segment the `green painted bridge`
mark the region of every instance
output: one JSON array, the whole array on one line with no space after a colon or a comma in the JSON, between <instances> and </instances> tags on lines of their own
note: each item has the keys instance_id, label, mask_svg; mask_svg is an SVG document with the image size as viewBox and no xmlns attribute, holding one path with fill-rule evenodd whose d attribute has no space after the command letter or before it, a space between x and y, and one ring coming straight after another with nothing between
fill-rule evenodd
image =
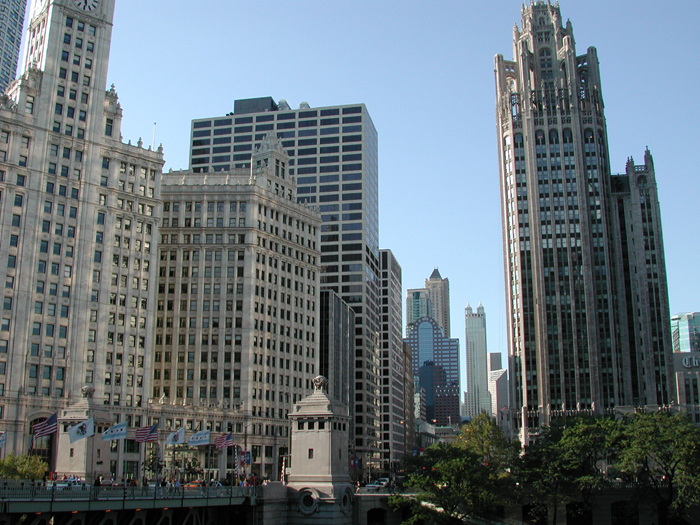
<instances>
[{"instance_id":1,"label":"green painted bridge","mask_svg":"<svg viewBox=\"0 0 700 525\"><path fill-rule=\"evenodd\" d=\"M88 521L97 523L115 521L108 518L126 515L143 516L156 512L157 516L178 515L184 516L197 514L197 509L220 509L229 513L231 508L255 507L262 487L125 487L92 487L79 485L59 487L28 484L0 484L0 525L51 523L86 523L85 516L101 516L102 519ZM173 522L183 522L178 518Z\"/></svg>"}]
</instances>

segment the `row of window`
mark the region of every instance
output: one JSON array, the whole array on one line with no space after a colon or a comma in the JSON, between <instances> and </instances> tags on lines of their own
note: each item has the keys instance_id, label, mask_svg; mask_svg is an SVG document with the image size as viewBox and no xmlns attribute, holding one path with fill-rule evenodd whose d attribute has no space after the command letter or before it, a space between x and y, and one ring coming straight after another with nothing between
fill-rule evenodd
<instances>
[{"instance_id":1,"label":"row of window","mask_svg":"<svg viewBox=\"0 0 700 525\"><path fill-rule=\"evenodd\" d=\"M201 328L220 328L220 317L215 317L211 318L207 317L203 317L201 321ZM172 317L162 318L164 317L158 317L156 321L156 328L174 328L174 318ZM181 317L179 320L179 328L197 328L197 318L193 317L189 318L189 324L187 317ZM233 328L233 318L227 317L225 320L225 328L229 329ZM242 311L242 301L236 301L236 311Z\"/></svg>"},{"instance_id":2,"label":"row of window","mask_svg":"<svg viewBox=\"0 0 700 525\"><path fill-rule=\"evenodd\" d=\"M309 118L322 117L331 117L341 115L340 108L328 108L319 110L311 110L288 113L283 113L256 115L255 122L267 122L275 120L288 120ZM226 119L208 120L197 121L193 122L193 129L212 127L230 126L232 123L230 118ZM342 108L342 115L354 115L362 113L362 106L346 107ZM253 123L253 116L235 118L235 125ZM350 122L361 122L361 116L355 116L351 117L343 117L343 123Z\"/></svg>"},{"instance_id":3,"label":"row of window","mask_svg":"<svg viewBox=\"0 0 700 525\"><path fill-rule=\"evenodd\" d=\"M226 203L222 201L194 202L187 201L183 203L184 205L182 209L187 212L195 212L195 213L204 211L204 205L206 206L206 210L208 213L217 212L224 212ZM179 201L165 201L163 204L163 211L177 213L181 211L181 204ZM228 204L229 211L234 212L238 211L245 212L247 207L247 201L230 201Z\"/></svg>"},{"instance_id":4,"label":"row of window","mask_svg":"<svg viewBox=\"0 0 700 525\"><path fill-rule=\"evenodd\" d=\"M198 228L203 227L202 219L198 217L192 218L184 218L184 227L187 228L191 227ZM216 220L212 217L206 219L205 227L213 227L224 228L224 217L217 217ZM230 217L228 223L228 228L241 227L245 227L246 223L246 219L242 217L237 219L236 217ZM179 218L172 218L172 223L169 218L163 218L163 228L171 227L175 228L179 227Z\"/></svg>"},{"instance_id":5,"label":"row of window","mask_svg":"<svg viewBox=\"0 0 700 525\"><path fill-rule=\"evenodd\" d=\"M222 261L222 255L223 251L219 250L204 250L204 261ZM200 261L200 250L182 250L182 261ZM230 261L238 260L240 261L244 260L244 250L227 250L227 260ZM163 249L160 253L160 261L170 260L173 261L177 260L177 251L173 250L169 251Z\"/></svg>"}]
</instances>

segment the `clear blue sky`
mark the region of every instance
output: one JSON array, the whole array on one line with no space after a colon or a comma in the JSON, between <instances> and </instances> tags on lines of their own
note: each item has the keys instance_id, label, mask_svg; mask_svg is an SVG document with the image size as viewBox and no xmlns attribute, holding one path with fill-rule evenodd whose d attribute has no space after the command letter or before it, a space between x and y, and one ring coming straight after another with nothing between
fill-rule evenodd
<instances>
[{"instance_id":1,"label":"clear blue sky","mask_svg":"<svg viewBox=\"0 0 700 525\"><path fill-rule=\"evenodd\" d=\"M150 142L157 121L156 143L163 143L167 169L187 168L190 119L222 115L233 110L233 100L263 96L286 99L294 109L304 100L314 107L365 102L379 134L380 182L380 245L393 251L403 268L403 288L421 287L435 266L451 282L452 336L464 339L464 306L482 301L487 313L489 350L507 352L506 341L501 228L494 102L493 57L498 53L512 59L512 27L520 22L520 0L409 1L405 0L269 0L153 1L117 0L108 82L115 84L124 110L123 140ZM561 0L562 18L572 20L578 55L594 45L599 53L613 173L623 172L629 155L641 164L646 145L653 153L661 202L672 313L700 310L700 233L700 164L694 153L700 149L698 79L700 1L616 0Z\"/></svg>"}]
</instances>

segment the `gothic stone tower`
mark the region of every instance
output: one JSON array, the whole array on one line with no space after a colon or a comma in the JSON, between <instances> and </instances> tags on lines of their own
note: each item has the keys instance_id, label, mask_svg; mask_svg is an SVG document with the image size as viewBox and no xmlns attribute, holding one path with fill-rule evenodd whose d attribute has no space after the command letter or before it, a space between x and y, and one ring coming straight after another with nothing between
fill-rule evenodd
<instances>
[{"instance_id":1,"label":"gothic stone tower","mask_svg":"<svg viewBox=\"0 0 700 525\"><path fill-rule=\"evenodd\" d=\"M608 155L608 142L597 53L593 46L583 55L576 54L572 23L563 24L558 4L537 0L522 8L522 28L514 27L513 61L508 61L498 54L495 59L497 114L510 367L512 377L511 416L524 444L555 416L570 413L602 413L621 405L649 405L670 403L673 390L667 321L658 323L669 307L654 176L644 176L644 197L632 169L633 185L615 185L638 193L622 207L613 192ZM653 259L644 257L644 245L655 231ZM642 200L645 210L633 211L626 205L639 207ZM634 229L628 220L633 217L641 219ZM653 290L636 296L632 289Z\"/></svg>"}]
</instances>

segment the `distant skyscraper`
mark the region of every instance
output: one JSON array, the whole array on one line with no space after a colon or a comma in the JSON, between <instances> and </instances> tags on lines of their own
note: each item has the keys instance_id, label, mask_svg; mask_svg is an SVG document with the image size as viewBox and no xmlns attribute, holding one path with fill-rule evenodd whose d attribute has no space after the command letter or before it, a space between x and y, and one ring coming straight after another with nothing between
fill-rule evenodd
<instances>
[{"instance_id":1,"label":"distant skyscraper","mask_svg":"<svg viewBox=\"0 0 700 525\"><path fill-rule=\"evenodd\" d=\"M673 352L700 352L700 312L679 314L672 317L671 324L673 347Z\"/></svg>"},{"instance_id":2,"label":"distant skyscraper","mask_svg":"<svg viewBox=\"0 0 700 525\"><path fill-rule=\"evenodd\" d=\"M430 278L425 280L425 287L421 289L408 289L406 295L406 334L407 336L416 320L422 317L432 317L442 329L445 337L450 337L450 312L449 289L449 280L442 278L437 268L431 274Z\"/></svg>"},{"instance_id":3,"label":"distant skyscraper","mask_svg":"<svg viewBox=\"0 0 700 525\"><path fill-rule=\"evenodd\" d=\"M293 110L284 99L277 103L270 97L234 101L234 113L192 121L190 164L192 171L203 174L236 168L250 167L251 154L268 132L274 131L289 156L289 174L297 180L297 201L315 207L321 214L321 287L333 291L354 310L356 324L354 406L350 407L354 428L351 434L358 452L368 457L377 453L380 440L380 375L379 322L378 171L378 142L377 133L366 107L362 104L312 108L306 102ZM288 227L275 227L274 234L295 242L308 237L304 232L294 233ZM280 191L276 185L269 190Z\"/></svg>"},{"instance_id":4,"label":"distant skyscraper","mask_svg":"<svg viewBox=\"0 0 700 525\"><path fill-rule=\"evenodd\" d=\"M488 377L486 325L484 308L480 302L475 313L468 303L465 309L465 340L466 378L465 415L472 418L482 412L491 413L491 401L488 388Z\"/></svg>"},{"instance_id":5,"label":"distant skyscraper","mask_svg":"<svg viewBox=\"0 0 700 525\"><path fill-rule=\"evenodd\" d=\"M491 403L491 415L498 421L499 425L505 426L507 423L507 413L509 406L509 397L508 377L507 370L502 367L501 353L488 353L489 368L488 386Z\"/></svg>"},{"instance_id":6,"label":"distant skyscraper","mask_svg":"<svg viewBox=\"0 0 700 525\"><path fill-rule=\"evenodd\" d=\"M447 278L443 279L440 274L439 270L435 268L430 277L425 282L425 287L428 291L428 294L433 306L433 319L435 319L443 330L443 335L448 338L451 336L450 321L450 308L449 281Z\"/></svg>"},{"instance_id":7,"label":"distant skyscraper","mask_svg":"<svg viewBox=\"0 0 700 525\"><path fill-rule=\"evenodd\" d=\"M648 150L641 166L628 161L625 175L610 175L607 138L597 54L591 46L585 55L576 56L572 23L563 26L559 6L538 0L522 8L522 29L514 28L514 61L495 58L499 152L507 302L512 416L524 443L553 417L573 409L595 414L620 405L669 404L675 396L665 266L659 207L653 163Z\"/></svg>"},{"instance_id":8,"label":"distant skyscraper","mask_svg":"<svg viewBox=\"0 0 700 525\"><path fill-rule=\"evenodd\" d=\"M381 308L382 321L380 325L381 367L382 396L381 401L382 429L382 464L393 471L405 452L405 429L406 415L410 410L411 396L406 397L406 385L404 380L405 360L402 333L402 276L401 267L391 251L383 248L380 252L381 275L380 286Z\"/></svg>"},{"instance_id":9,"label":"distant skyscraper","mask_svg":"<svg viewBox=\"0 0 700 525\"><path fill-rule=\"evenodd\" d=\"M438 425L458 424L460 420L459 399L460 388L459 349L459 339L452 339L444 337L442 330L434 319L425 317L416 321L409 335L405 341L411 346L413 365L413 373L420 378L420 386L425 390L427 417L428 421L436 419Z\"/></svg>"},{"instance_id":10,"label":"distant skyscraper","mask_svg":"<svg viewBox=\"0 0 700 525\"><path fill-rule=\"evenodd\" d=\"M0 49L3 51L0 54L0 94L4 91L15 78L17 70L19 53L26 6L26 0L0 0Z\"/></svg>"},{"instance_id":11,"label":"distant skyscraper","mask_svg":"<svg viewBox=\"0 0 700 525\"><path fill-rule=\"evenodd\" d=\"M423 288L419 289L408 289L406 293L406 336L408 336L415 322L422 317L433 317L433 307L427 289Z\"/></svg>"}]
</instances>

